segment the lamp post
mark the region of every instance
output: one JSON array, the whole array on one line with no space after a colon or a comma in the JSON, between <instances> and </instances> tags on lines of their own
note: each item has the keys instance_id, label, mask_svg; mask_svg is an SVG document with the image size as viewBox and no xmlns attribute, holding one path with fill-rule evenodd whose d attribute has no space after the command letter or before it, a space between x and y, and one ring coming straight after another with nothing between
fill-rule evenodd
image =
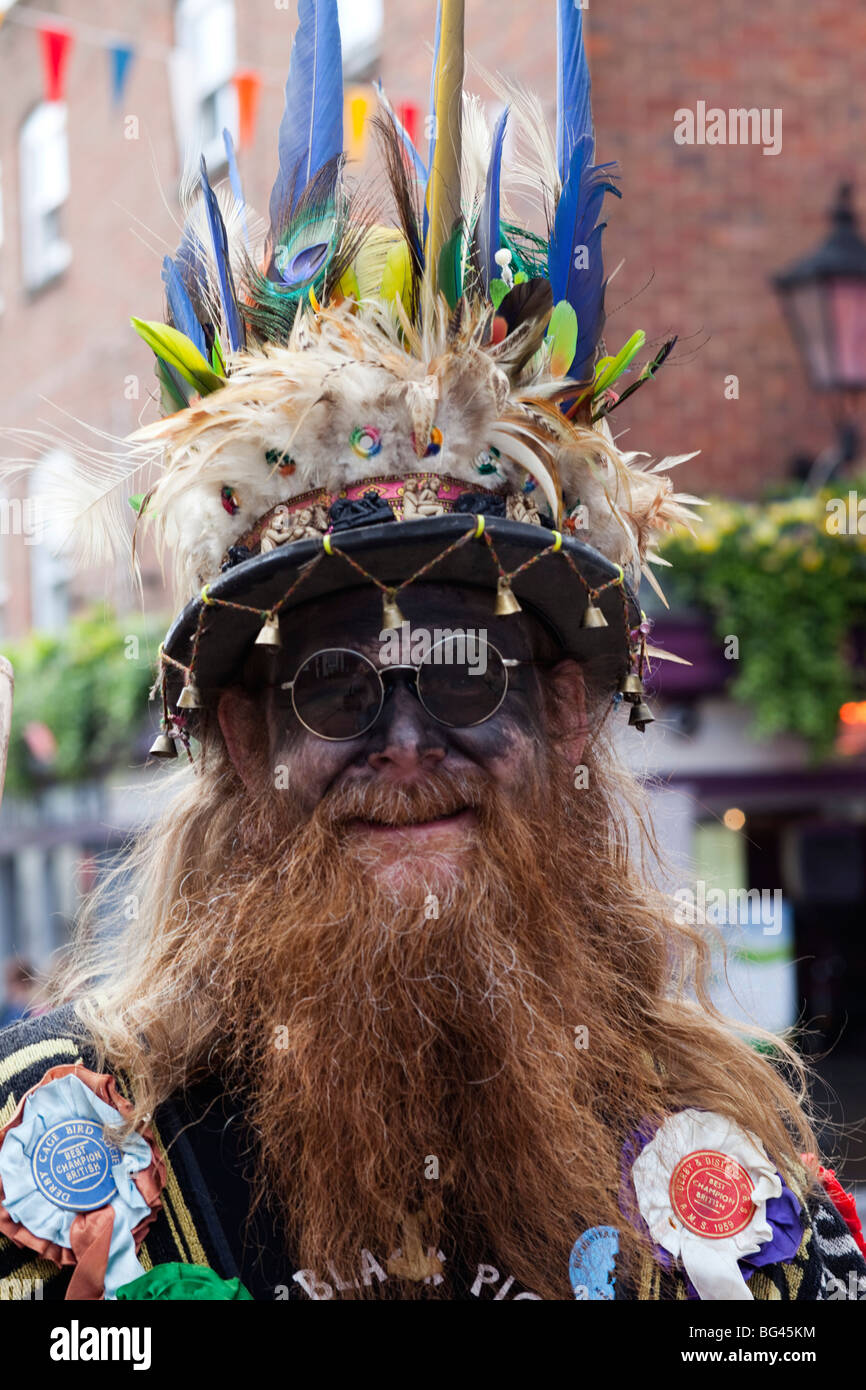
<instances>
[{"instance_id":1,"label":"lamp post","mask_svg":"<svg viewBox=\"0 0 866 1390\"><path fill-rule=\"evenodd\" d=\"M812 386L823 393L835 393L840 399L837 445L823 453L813 466L811 482L825 482L834 470L857 457L861 437L849 413L855 396L866 389L866 241L860 236L851 183L841 184L830 216L831 232L816 249L772 277Z\"/></svg>"}]
</instances>

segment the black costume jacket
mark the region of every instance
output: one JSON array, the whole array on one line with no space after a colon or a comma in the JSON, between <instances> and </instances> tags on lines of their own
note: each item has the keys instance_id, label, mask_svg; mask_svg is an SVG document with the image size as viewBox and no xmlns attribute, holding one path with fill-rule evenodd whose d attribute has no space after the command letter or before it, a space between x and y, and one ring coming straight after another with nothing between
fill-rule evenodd
<instances>
[{"instance_id":1,"label":"black costume jacket","mask_svg":"<svg viewBox=\"0 0 866 1390\"><path fill-rule=\"evenodd\" d=\"M393 1298L393 1276L387 1275L388 1251L365 1251L358 1271L300 1270L288 1256L266 1211L250 1212L251 1187L246 1175L253 1156L242 1099L229 1094L215 1075L162 1105L153 1120L154 1134L165 1155L167 1171L161 1209L138 1254L144 1268L172 1262L208 1266L224 1279L239 1278L256 1300L338 1298L351 1291L351 1279L371 1285L388 1283ZM801 1245L793 1259L755 1271L748 1284L755 1298L782 1301L866 1298L866 1264L841 1215L828 1200L809 1195ZM51 1067L81 1063L92 1071L96 1065L70 1007L21 1022L0 1031L0 1128L11 1119L21 1098ZM446 1257L439 1294L454 1299L538 1298L490 1261L469 1251ZM34 1285L43 1299L63 1299L71 1274L0 1236L0 1300L32 1296ZM617 1299L684 1299L687 1295L680 1271L665 1272L649 1255L632 1287L616 1280Z\"/></svg>"}]
</instances>

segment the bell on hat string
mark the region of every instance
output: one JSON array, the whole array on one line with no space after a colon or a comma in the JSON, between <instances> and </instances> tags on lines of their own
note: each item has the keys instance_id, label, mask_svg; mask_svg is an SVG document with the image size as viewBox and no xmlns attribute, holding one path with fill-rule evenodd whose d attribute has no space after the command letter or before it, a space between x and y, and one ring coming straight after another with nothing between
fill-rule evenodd
<instances>
[{"instance_id":1,"label":"bell on hat string","mask_svg":"<svg viewBox=\"0 0 866 1390\"><path fill-rule=\"evenodd\" d=\"M149 750L149 755L153 757L166 760L170 759L177 758L178 754L175 740L168 735L165 731L162 731L154 741Z\"/></svg>"},{"instance_id":2,"label":"bell on hat string","mask_svg":"<svg viewBox=\"0 0 866 1390\"><path fill-rule=\"evenodd\" d=\"M603 612L591 599L589 599L581 621L581 627L586 628L600 628L607 627L608 624Z\"/></svg>"},{"instance_id":3,"label":"bell on hat string","mask_svg":"<svg viewBox=\"0 0 866 1390\"><path fill-rule=\"evenodd\" d=\"M261 629L255 640L255 644L273 648L281 648L282 644L278 618L271 613L265 620Z\"/></svg>"},{"instance_id":4,"label":"bell on hat string","mask_svg":"<svg viewBox=\"0 0 866 1390\"><path fill-rule=\"evenodd\" d=\"M495 616L508 616L522 612L522 608L513 592L509 579L503 575L498 578L495 608Z\"/></svg>"},{"instance_id":5,"label":"bell on hat string","mask_svg":"<svg viewBox=\"0 0 866 1390\"><path fill-rule=\"evenodd\" d=\"M632 706L629 718L629 727L635 727L641 732L643 732L647 724L654 722L654 716L646 703L642 700Z\"/></svg>"},{"instance_id":6,"label":"bell on hat string","mask_svg":"<svg viewBox=\"0 0 866 1390\"><path fill-rule=\"evenodd\" d=\"M645 693L643 683L639 675L635 672L631 672L624 676L620 682L618 689L621 694L626 695L637 695L641 696Z\"/></svg>"},{"instance_id":7,"label":"bell on hat string","mask_svg":"<svg viewBox=\"0 0 866 1390\"><path fill-rule=\"evenodd\" d=\"M396 599L396 590L390 589L383 592L383 630L399 630L404 622L404 618Z\"/></svg>"},{"instance_id":8,"label":"bell on hat string","mask_svg":"<svg viewBox=\"0 0 866 1390\"><path fill-rule=\"evenodd\" d=\"M202 701L200 693L194 681L190 680L184 687L177 702L177 709L198 709L202 707Z\"/></svg>"}]
</instances>

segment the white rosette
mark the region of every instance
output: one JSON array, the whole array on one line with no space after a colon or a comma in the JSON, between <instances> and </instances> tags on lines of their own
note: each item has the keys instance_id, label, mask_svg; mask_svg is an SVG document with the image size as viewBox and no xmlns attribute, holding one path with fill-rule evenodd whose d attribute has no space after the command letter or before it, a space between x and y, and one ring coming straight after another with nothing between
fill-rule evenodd
<instances>
[{"instance_id":1,"label":"white rosette","mask_svg":"<svg viewBox=\"0 0 866 1390\"><path fill-rule=\"evenodd\" d=\"M727 1118L711 1112L688 1108L665 1121L634 1163L632 1175L639 1208L654 1241L680 1260L701 1299L719 1301L748 1301L754 1299L738 1266L738 1261L755 1252L774 1235L766 1216L766 1200L782 1195L781 1179L757 1138ZM705 1151L722 1154L745 1170L751 1182L754 1213L744 1228L725 1237L699 1234L682 1220L671 1196L671 1179L677 1166L690 1155Z\"/></svg>"}]
</instances>

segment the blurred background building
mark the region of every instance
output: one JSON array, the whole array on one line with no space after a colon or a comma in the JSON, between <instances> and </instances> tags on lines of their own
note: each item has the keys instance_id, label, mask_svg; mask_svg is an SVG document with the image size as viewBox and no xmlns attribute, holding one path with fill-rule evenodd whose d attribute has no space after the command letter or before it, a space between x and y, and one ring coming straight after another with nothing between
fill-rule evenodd
<instances>
[{"instance_id":1,"label":"blurred background building","mask_svg":"<svg viewBox=\"0 0 866 1390\"><path fill-rule=\"evenodd\" d=\"M677 348L655 383L611 419L622 446L660 455L702 451L679 469L678 487L728 500L696 544L676 542L668 612L651 594L652 642L689 658L691 666L653 664L656 723L624 745L655 782L659 831L675 865L671 887L754 896L728 923L732 984L748 1015L775 1027L801 1022L828 1093L819 1097L830 1118L856 1124L865 1116L866 948L861 932L866 904L866 720L862 633L866 623L866 562L857 520L858 478L866 472L857 429L866 371L866 266L857 285L856 199L866 214L866 11L841 0L810 6L669 0L663 12L634 0L591 0L585 16L600 160L618 160L623 198L608 208L608 346L615 351L639 325L651 351L676 332ZM161 626L141 627L142 604L124 568L80 572L51 543L50 478L65 466L62 438L78 418L118 436L157 414L149 356L127 319L162 317L160 258L176 246L182 172L203 147L214 181L225 173L221 128L235 135L248 204L267 209L296 0L48 0L7 4L0 34L0 324L3 358L0 425L50 432L37 473L12 484L0 502L0 643L20 658L10 786L0 814L0 956L44 969L102 863L159 798L158 775L142 766L149 736L130 713L146 692ZM367 161L376 76L423 148L435 0L342 0L349 155ZM467 0L467 47L477 69L470 84L498 111L484 70L522 80L554 111L554 0ZM778 140L678 143L678 115L715 110L766 113ZM144 608L168 618L157 565L144 553ZM866 1181L866 1143L855 1135L844 1143L847 1177ZM773 277L803 257L787 321ZM110 661L87 622L94 606L114 646ZM828 500L846 499L847 528L828 529ZM808 255L827 238L834 206L836 240L821 260ZM115 726L124 752L110 756Z\"/></svg>"}]
</instances>

